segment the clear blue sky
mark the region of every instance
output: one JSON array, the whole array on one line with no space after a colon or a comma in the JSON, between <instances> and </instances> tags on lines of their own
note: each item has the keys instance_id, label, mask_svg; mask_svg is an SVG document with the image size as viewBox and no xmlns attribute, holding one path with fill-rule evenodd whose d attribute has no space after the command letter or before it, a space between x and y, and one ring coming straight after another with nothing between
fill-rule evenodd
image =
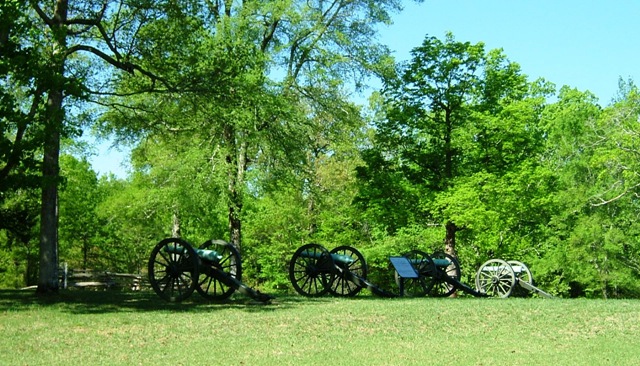
<instances>
[{"instance_id":1,"label":"clear blue sky","mask_svg":"<svg viewBox=\"0 0 640 366\"><path fill-rule=\"evenodd\" d=\"M426 35L442 38L450 30L458 41L484 42L487 50L501 47L510 61L520 64L523 72L532 80L542 77L560 87L565 85L593 92L604 106L616 95L619 77L640 83L640 0L473 0L426 0L419 4L407 1L403 12L395 16L393 26L382 28L379 41L390 46L398 60L410 60L410 49L420 45ZM99 155L92 159L93 168L101 175L110 171L121 177L127 176L121 163L127 159L126 154L109 148L109 143L98 146Z\"/></svg>"},{"instance_id":2,"label":"clear blue sky","mask_svg":"<svg viewBox=\"0 0 640 366\"><path fill-rule=\"evenodd\" d=\"M634 0L461 0L426 0L419 4L407 1L403 12L395 18L395 24L381 31L382 35L380 41L390 46L399 60L410 60L410 49L420 45L426 35L444 38L446 32L451 30L457 41L484 42L487 50L501 47L510 61L521 64L522 72L532 80L542 77L554 83L559 87L565 85L593 92L604 106L617 94L619 76L625 79L631 78L640 84L640 0Z\"/></svg>"}]
</instances>

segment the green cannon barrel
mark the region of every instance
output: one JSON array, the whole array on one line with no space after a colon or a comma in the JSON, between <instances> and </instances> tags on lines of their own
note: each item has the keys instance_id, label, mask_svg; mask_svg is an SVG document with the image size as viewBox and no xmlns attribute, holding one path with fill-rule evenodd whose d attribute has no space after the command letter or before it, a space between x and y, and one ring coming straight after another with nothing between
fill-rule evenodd
<instances>
[{"instance_id":1,"label":"green cannon barrel","mask_svg":"<svg viewBox=\"0 0 640 366\"><path fill-rule=\"evenodd\" d=\"M196 253L201 259L206 260L212 262L217 262L223 258L218 252L214 250L204 249L194 249ZM164 247L166 252L176 254L181 254L184 250L183 246L178 244L172 245L174 244L169 244Z\"/></svg>"},{"instance_id":2,"label":"green cannon barrel","mask_svg":"<svg viewBox=\"0 0 640 366\"><path fill-rule=\"evenodd\" d=\"M351 257L351 256L340 254L334 253L330 254L334 262L338 264L350 264L356 261L357 260ZM309 251L304 251L300 253L301 257L312 258L317 259L321 257L322 253L323 252Z\"/></svg>"},{"instance_id":3,"label":"green cannon barrel","mask_svg":"<svg viewBox=\"0 0 640 366\"><path fill-rule=\"evenodd\" d=\"M451 265L451 261L448 259L432 258L432 260L435 266L439 268L443 268L447 267ZM409 260L412 265L418 265L424 261L420 259L411 259Z\"/></svg>"},{"instance_id":4,"label":"green cannon barrel","mask_svg":"<svg viewBox=\"0 0 640 366\"><path fill-rule=\"evenodd\" d=\"M447 259L438 259L434 258L433 261L435 266L441 268L448 267L450 264L451 266L451 261Z\"/></svg>"}]
</instances>

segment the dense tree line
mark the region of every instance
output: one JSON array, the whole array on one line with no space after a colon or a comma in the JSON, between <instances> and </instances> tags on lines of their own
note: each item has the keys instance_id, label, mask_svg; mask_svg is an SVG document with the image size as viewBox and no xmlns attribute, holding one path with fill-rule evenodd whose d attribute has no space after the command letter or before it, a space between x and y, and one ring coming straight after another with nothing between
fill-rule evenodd
<instances>
[{"instance_id":1,"label":"dense tree line","mask_svg":"<svg viewBox=\"0 0 640 366\"><path fill-rule=\"evenodd\" d=\"M490 258L518 259L530 265L537 283L549 292L564 296L639 297L640 253L637 196L640 192L639 93L632 81L620 80L618 97L602 106L593 94L566 86L559 89L546 80L531 80L500 50L486 50L482 43L460 42L450 33L441 39L427 35L407 63L395 63L386 46L375 43L375 25L389 22L390 13L401 9L399 1L154 1L128 2L111 0L46 2L11 0L0 5L0 128L0 286L13 287L37 284L40 292L56 292L57 263L64 261L75 267L143 273L150 250L163 237L180 236L197 245L211 238L230 240L241 250L247 281L268 290L288 288L287 265L292 253L304 243L317 242L329 247L351 245L365 253L374 282L392 287L388 257L414 249L447 251L461 259L464 282L469 282L480 264ZM133 147L129 177L98 176L87 161L88 148L78 141L85 128ZM383 81L366 106L355 104L353 96L373 77Z\"/></svg>"}]
</instances>

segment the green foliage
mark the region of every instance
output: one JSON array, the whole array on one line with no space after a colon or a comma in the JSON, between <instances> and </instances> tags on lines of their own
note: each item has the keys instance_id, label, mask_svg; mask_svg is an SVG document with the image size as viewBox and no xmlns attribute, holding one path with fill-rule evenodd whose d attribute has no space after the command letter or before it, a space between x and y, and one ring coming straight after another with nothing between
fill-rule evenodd
<instances>
[{"instance_id":1,"label":"green foliage","mask_svg":"<svg viewBox=\"0 0 640 366\"><path fill-rule=\"evenodd\" d=\"M19 189L3 195L4 200L0 204L0 286L4 288L17 288L35 284L37 279L38 222L40 200L37 196L37 191L32 189Z\"/></svg>"},{"instance_id":2,"label":"green foliage","mask_svg":"<svg viewBox=\"0 0 640 366\"><path fill-rule=\"evenodd\" d=\"M41 120L44 104L43 97L42 78L47 67L42 59L38 32L31 28L32 22L28 15L27 3L23 1L10 1L0 4L0 204L4 197L5 192L17 189L36 187L41 182L38 178L39 166L38 158L43 141Z\"/></svg>"},{"instance_id":3,"label":"green foliage","mask_svg":"<svg viewBox=\"0 0 640 366\"><path fill-rule=\"evenodd\" d=\"M270 290L290 287L288 262L297 248L310 241L310 221L304 205L304 200L299 191L292 189L283 189L279 192L250 200L245 215L244 227L245 245L242 254L244 272L248 278L252 278L260 285Z\"/></svg>"},{"instance_id":4,"label":"green foliage","mask_svg":"<svg viewBox=\"0 0 640 366\"><path fill-rule=\"evenodd\" d=\"M379 112L374 116L376 131L372 146L364 151L362 155L366 165L359 168L360 190L357 201L375 223L387 229L390 234L407 226L454 223L456 230L472 231L464 236L485 253L517 231L530 236L523 226L534 227L540 222L531 223L520 214L532 208L526 198L545 201L532 193L546 195L552 178L546 178L532 187L527 181L533 175L539 174L537 159L543 148L544 131L538 123L545 101L536 84L529 84L517 65L508 61L500 51L496 50L485 53L483 43L473 45L467 42L457 42L450 33L444 41L429 36L412 51L413 60L402 68L398 79L385 80Z\"/></svg>"},{"instance_id":5,"label":"green foliage","mask_svg":"<svg viewBox=\"0 0 640 366\"><path fill-rule=\"evenodd\" d=\"M550 221L549 236L540 265L543 277L552 284L558 293L574 296L605 297L638 297L637 281L639 276L636 216L637 212L635 173L638 169L634 151L633 131L638 110L634 101L635 87L630 84L628 88L623 84L619 101L604 109L598 108L592 95L565 88L561 90L559 101L549 108L548 120L550 128L549 140L552 144L548 161L557 174L560 187L556 195L559 205Z\"/></svg>"},{"instance_id":6,"label":"green foliage","mask_svg":"<svg viewBox=\"0 0 640 366\"><path fill-rule=\"evenodd\" d=\"M59 255L63 262L67 262L72 268L93 268L102 269L106 255L100 251L97 233L100 229L100 223L96 214L96 209L101 199L98 194L98 180L96 174L91 168L87 160L80 160L68 155L62 155L61 160L61 175L66 179L60 191L59 202L60 221L59 226Z\"/></svg>"}]
</instances>

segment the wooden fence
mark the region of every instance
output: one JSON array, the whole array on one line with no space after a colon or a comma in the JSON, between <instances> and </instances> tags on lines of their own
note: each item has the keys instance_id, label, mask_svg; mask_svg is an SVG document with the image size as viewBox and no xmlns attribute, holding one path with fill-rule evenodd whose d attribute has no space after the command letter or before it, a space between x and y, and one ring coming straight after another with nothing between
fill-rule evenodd
<instances>
[{"instance_id":1,"label":"wooden fence","mask_svg":"<svg viewBox=\"0 0 640 366\"><path fill-rule=\"evenodd\" d=\"M92 288L115 289L138 291L142 289L146 284L144 277L139 274L134 274L118 273L106 271L99 271L88 269L69 269L65 262L59 271L60 287L64 289L71 288Z\"/></svg>"}]
</instances>

